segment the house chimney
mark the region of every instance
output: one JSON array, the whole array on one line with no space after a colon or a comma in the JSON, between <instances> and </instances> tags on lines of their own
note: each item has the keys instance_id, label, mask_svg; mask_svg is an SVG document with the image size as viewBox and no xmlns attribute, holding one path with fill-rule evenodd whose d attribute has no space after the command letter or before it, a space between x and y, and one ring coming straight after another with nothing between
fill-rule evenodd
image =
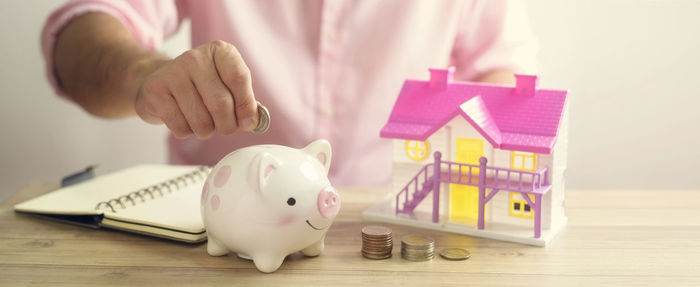
<instances>
[{"instance_id":1,"label":"house chimney","mask_svg":"<svg viewBox=\"0 0 700 287\"><path fill-rule=\"evenodd\" d=\"M450 67L446 69L429 69L430 73L430 82L429 84L431 88L440 89L446 89L447 85L452 82L454 74L455 69L454 67Z\"/></svg>"},{"instance_id":2,"label":"house chimney","mask_svg":"<svg viewBox=\"0 0 700 287\"><path fill-rule=\"evenodd\" d=\"M535 93L537 86L537 75L531 75L515 74L516 82L515 90L514 91L516 95L522 96L526 96L530 97L535 95Z\"/></svg>"}]
</instances>

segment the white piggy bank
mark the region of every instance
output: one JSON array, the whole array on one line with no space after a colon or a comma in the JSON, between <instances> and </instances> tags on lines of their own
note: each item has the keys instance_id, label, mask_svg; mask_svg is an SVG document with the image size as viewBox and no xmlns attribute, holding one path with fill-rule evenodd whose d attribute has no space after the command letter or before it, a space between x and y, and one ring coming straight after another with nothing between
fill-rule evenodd
<instances>
[{"instance_id":1,"label":"white piggy bank","mask_svg":"<svg viewBox=\"0 0 700 287\"><path fill-rule=\"evenodd\" d=\"M213 168L204 185L202 194L201 211L208 237L207 252L213 256L222 256L232 251L243 257L250 257L259 271L268 273L277 270L287 255L300 251L306 256L317 256L322 252L326 233L340 208L340 198L327 178L331 157L331 146L326 140L318 140L301 149L297 149L275 145L262 145L243 148L228 154Z\"/></svg>"}]
</instances>

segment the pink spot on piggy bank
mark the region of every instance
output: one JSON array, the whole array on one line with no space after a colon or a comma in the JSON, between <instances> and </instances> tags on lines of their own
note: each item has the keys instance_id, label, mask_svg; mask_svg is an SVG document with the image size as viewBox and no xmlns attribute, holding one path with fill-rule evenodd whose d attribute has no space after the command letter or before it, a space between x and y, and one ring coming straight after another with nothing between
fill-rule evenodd
<instances>
[{"instance_id":1,"label":"pink spot on piggy bank","mask_svg":"<svg viewBox=\"0 0 700 287\"><path fill-rule=\"evenodd\" d=\"M258 270L266 273L273 272L278 269L287 255L297 252L310 256L319 256L324 247L325 236L340 208L340 197L330 183L327 176L331 160L331 146L326 140L318 140L301 149L275 145L261 145L242 148L227 155L215 166L206 183L211 185L211 190L203 189L202 199L206 201L207 193L211 193L210 204L202 204L202 218L207 230L208 241L207 252L213 256L221 256L233 252L250 257ZM220 196L226 198L226 204L222 204Z\"/></svg>"},{"instance_id":2,"label":"pink spot on piggy bank","mask_svg":"<svg viewBox=\"0 0 700 287\"><path fill-rule=\"evenodd\" d=\"M220 167L216 173L216 174L213 181L214 186L218 188L224 186L230 177L231 173L231 166L227 165L223 165L225 166Z\"/></svg>"},{"instance_id":3,"label":"pink spot on piggy bank","mask_svg":"<svg viewBox=\"0 0 700 287\"><path fill-rule=\"evenodd\" d=\"M211 209L214 211L218 210L220 206L220 199L218 195L213 195L211 199L210 205L211 203Z\"/></svg>"}]
</instances>

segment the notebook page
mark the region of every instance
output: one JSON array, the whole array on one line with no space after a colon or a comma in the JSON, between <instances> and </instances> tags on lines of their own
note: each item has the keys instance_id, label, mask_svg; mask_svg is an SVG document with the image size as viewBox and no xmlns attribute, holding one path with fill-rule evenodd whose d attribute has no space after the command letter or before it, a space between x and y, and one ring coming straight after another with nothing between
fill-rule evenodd
<instances>
[{"instance_id":1,"label":"notebook page","mask_svg":"<svg viewBox=\"0 0 700 287\"><path fill-rule=\"evenodd\" d=\"M71 186L65 187L16 205L14 209L18 211L51 214L99 214L104 211L95 210L95 206L102 201L106 201L171 179L197 169L197 166L151 165L139 165L109 174L97 177L91 180Z\"/></svg>"},{"instance_id":2,"label":"notebook page","mask_svg":"<svg viewBox=\"0 0 700 287\"><path fill-rule=\"evenodd\" d=\"M133 206L128 203L125 209L117 208L115 212L105 211L105 217L116 220L178 230L193 233L200 233L204 231L204 225L201 218L200 209L200 198L204 180L200 180L179 189L151 199L150 198L143 202L138 202Z\"/></svg>"}]
</instances>

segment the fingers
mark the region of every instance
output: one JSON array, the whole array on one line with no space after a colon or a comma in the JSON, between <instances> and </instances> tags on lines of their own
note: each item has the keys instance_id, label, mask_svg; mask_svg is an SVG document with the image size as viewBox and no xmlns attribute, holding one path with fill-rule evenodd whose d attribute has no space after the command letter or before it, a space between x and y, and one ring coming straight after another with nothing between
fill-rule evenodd
<instances>
[{"instance_id":1,"label":"fingers","mask_svg":"<svg viewBox=\"0 0 700 287\"><path fill-rule=\"evenodd\" d=\"M195 136L200 139L207 139L211 137L214 131L214 123L202 99L191 80L188 77L186 80L171 82L170 90L181 112Z\"/></svg>"},{"instance_id":2,"label":"fingers","mask_svg":"<svg viewBox=\"0 0 700 287\"><path fill-rule=\"evenodd\" d=\"M137 114L145 121L152 124L157 124L164 123L173 134L178 138L182 139L187 137L193 133L193 132L182 113L175 100L169 93L166 87L157 82L149 82L141 88L137 97L135 107Z\"/></svg>"},{"instance_id":3,"label":"fingers","mask_svg":"<svg viewBox=\"0 0 700 287\"><path fill-rule=\"evenodd\" d=\"M216 132L223 135L232 135L238 128L237 120L234 113L234 100L232 94L220 79L214 65L207 65L203 70L198 73L194 73L192 77L195 87L201 96L203 102L210 114L213 121Z\"/></svg>"},{"instance_id":4,"label":"fingers","mask_svg":"<svg viewBox=\"0 0 700 287\"><path fill-rule=\"evenodd\" d=\"M252 83L250 71L239 53L234 46L221 41L215 41L211 43L211 49L215 68L220 79L223 83L233 95L235 115L239 127L247 131L253 130L258 123L257 106L252 87Z\"/></svg>"},{"instance_id":5,"label":"fingers","mask_svg":"<svg viewBox=\"0 0 700 287\"><path fill-rule=\"evenodd\" d=\"M144 121L154 124L165 123L177 138L185 138L192 133L202 140L211 137L215 131L223 135L230 135L240 128L247 131L252 131L258 123L257 106L253 93L250 72L240 54L232 45L219 40L186 52L161 67L146 78L139 89L134 103L136 112Z\"/></svg>"},{"instance_id":6,"label":"fingers","mask_svg":"<svg viewBox=\"0 0 700 287\"><path fill-rule=\"evenodd\" d=\"M160 112L160 116L163 122L173 134L176 138L182 139L186 138L192 134L193 134L193 130L189 125L178 105L173 97L168 97L168 99L161 102L162 107L162 111Z\"/></svg>"}]
</instances>

